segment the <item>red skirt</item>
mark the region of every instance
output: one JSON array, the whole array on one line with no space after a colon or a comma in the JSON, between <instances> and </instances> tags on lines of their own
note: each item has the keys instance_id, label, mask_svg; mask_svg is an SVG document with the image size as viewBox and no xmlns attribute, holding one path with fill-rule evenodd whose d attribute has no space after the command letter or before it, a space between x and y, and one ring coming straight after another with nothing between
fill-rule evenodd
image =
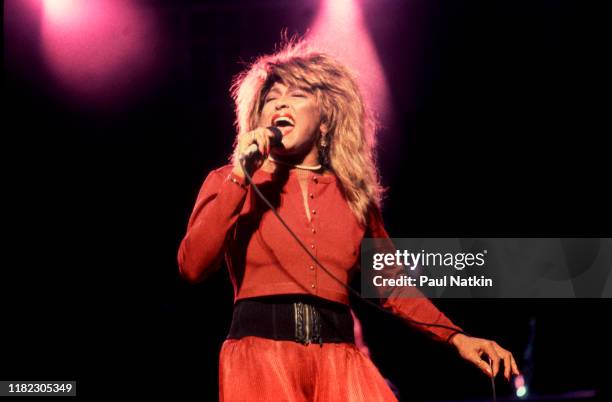
<instances>
[{"instance_id":1,"label":"red skirt","mask_svg":"<svg viewBox=\"0 0 612 402\"><path fill-rule=\"evenodd\" d=\"M326 402L343 401L353 402L388 401L398 401L385 380L369 358L360 352L355 345L348 343L324 343L322 347L318 344L305 345L291 341L283 341L250 336L239 339L228 339L223 343L220 354L219 379L220 401L229 402L285 401L289 402L316 401Z\"/></svg>"}]
</instances>

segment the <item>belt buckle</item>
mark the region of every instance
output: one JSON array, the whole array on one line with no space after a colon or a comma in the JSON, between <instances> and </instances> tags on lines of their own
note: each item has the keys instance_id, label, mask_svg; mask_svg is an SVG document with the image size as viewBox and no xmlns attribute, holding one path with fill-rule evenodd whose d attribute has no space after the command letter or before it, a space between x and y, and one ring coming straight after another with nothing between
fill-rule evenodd
<instances>
[{"instance_id":1,"label":"belt buckle","mask_svg":"<svg viewBox=\"0 0 612 402\"><path fill-rule=\"evenodd\" d=\"M295 335L295 341L306 345L313 342L318 342L322 347L322 340L320 328L320 318L319 313L313 305L301 302L294 302L293 305L294 313Z\"/></svg>"}]
</instances>

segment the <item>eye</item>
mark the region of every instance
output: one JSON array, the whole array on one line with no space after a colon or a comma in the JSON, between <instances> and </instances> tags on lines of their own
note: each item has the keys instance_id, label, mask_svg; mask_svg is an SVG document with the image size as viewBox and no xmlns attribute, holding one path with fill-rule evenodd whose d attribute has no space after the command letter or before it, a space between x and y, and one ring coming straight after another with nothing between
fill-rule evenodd
<instances>
[{"instance_id":1,"label":"eye","mask_svg":"<svg viewBox=\"0 0 612 402\"><path fill-rule=\"evenodd\" d=\"M292 93L292 96L297 97L306 97L306 95L304 93L300 92L296 92Z\"/></svg>"},{"instance_id":2,"label":"eye","mask_svg":"<svg viewBox=\"0 0 612 402\"><path fill-rule=\"evenodd\" d=\"M277 98L271 97L265 99L265 103L269 102L276 99Z\"/></svg>"}]
</instances>

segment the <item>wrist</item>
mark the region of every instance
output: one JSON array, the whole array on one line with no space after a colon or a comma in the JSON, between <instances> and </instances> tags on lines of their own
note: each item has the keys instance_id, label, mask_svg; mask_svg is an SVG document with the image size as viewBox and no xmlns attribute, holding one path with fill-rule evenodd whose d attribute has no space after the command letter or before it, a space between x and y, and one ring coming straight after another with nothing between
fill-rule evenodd
<instances>
[{"instance_id":1,"label":"wrist","mask_svg":"<svg viewBox=\"0 0 612 402\"><path fill-rule=\"evenodd\" d=\"M457 347L459 343L460 343L466 339L467 339L467 335L464 334L459 332L457 332L452 335L451 336L448 342L451 345Z\"/></svg>"}]
</instances>

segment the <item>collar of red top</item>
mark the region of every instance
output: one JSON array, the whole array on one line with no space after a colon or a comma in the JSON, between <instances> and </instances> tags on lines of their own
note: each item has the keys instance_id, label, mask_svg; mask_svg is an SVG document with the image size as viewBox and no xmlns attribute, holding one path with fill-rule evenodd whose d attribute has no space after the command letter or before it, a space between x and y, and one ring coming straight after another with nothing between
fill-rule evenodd
<instances>
[{"instance_id":1,"label":"collar of red top","mask_svg":"<svg viewBox=\"0 0 612 402\"><path fill-rule=\"evenodd\" d=\"M303 174L308 177L314 180L316 178L317 181L321 183L333 183L336 179L335 175L331 174L322 174L309 171L305 171L303 170L298 173L297 169L287 169L290 179L296 179L298 174ZM260 169L256 171L256 175L263 176L261 177L271 178L273 175L273 173Z\"/></svg>"}]
</instances>

